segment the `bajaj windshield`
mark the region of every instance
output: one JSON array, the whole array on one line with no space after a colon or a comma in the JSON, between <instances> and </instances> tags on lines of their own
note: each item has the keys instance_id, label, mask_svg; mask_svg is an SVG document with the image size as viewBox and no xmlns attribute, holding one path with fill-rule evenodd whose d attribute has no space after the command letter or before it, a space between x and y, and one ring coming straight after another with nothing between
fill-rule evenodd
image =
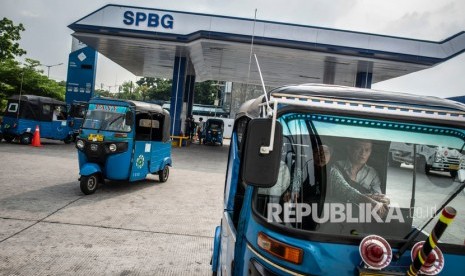
<instances>
[{"instance_id":1,"label":"bajaj windshield","mask_svg":"<svg viewBox=\"0 0 465 276\"><path fill-rule=\"evenodd\" d=\"M254 210L269 223L276 224L289 228L339 235L359 235L376 234L395 239L404 239L412 229L421 225L434 214L441 204L460 184L456 179L457 171L465 168L465 159L461 152L464 145L465 131L461 129L403 122L316 114L284 114L278 119L283 127L283 142L281 164L277 183L272 188L258 188L254 196ZM465 217L461 216L443 236L442 241L462 245L465 232ZM450 204L461 213L465 213L465 196L461 195Z\"/></svg>"},{"instance_id":2,"label":"bajaj windshield","mask_svg":"<svg viewBox=\"0 0 465 276\"><path fill-rule=\"evenodd\" d=\"M95 104L89 104L89 108L88 108L82 128L108 131L123 132L127 132L131 131L131 126L126 125L126 113L129 109L127 107L111 105Z\"/></svg>"}]
</instances>

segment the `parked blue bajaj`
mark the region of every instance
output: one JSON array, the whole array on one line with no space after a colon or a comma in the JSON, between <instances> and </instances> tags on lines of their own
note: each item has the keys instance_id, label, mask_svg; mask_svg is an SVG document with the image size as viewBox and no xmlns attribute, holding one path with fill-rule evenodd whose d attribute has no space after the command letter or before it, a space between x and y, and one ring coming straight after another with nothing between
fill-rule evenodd
<instances>
[{"instance_id":1,"label":"parked blue bajaj","mask_svg":"<svg viewBox=\"0 0 465 276\"><path fill-rule=\"evenodd\" d=\"M66 107L66 103L51 98L32 95L22 95L20 100L19 96L16 95L9 98L1 126L1 130L4 138L7 142L12 142L15 138L22 144L30 144L37 125L39 126L41 138L45 138L57 140L62 140L67 144L71 142L72 138L72 131L68 125Z\"/></svg>"},{"instance_id":2,"label":"parked blue bajaj","mask_svg":"<svg viewBox=\"0 0 465 276\"><path fill-rule=\"evenodd\" d=\"M465 144L465 105L443 99L337 86L313 85L301 85L278 88L263 96L245 103L237 114L232 135L225 183L223 213L220 226L216 228L212 260L212 273L220 275L415 275L419 272L428 275L462 275L465 270L465 198L461 192L465 185L465 170L460 170L454 180L446 173L427 173L420 157L413 165L389 166L389 154L400 145L414 156L423 147L445 147L463 152ZM353 168L361 168L354 179L350 174Z\"/></svg>"},{"instance_id":3,"label":"parked blue bajaj","mask_svg":"<svg viewBox=\"0 0 465 276\"><path fill-rule=\"evenodd\" d=\"M208 119L205 124L203 144L214 144L218 143L222 145L223 145L224 121L220 119Z\"/></svg>"},{"instance_id":4,"label":"parked blue bajaj","mask_svg":"<svg viewBox=\"0 0 465 276\"><path fill-rule=\"evenodd\" d=\"M80 135L77 137L76 144L78 151L80 174L80 183L81 191L86 195L94 193L100 183L107 179L111 180L134 181L146 179L147 174L158 174L160 183L167 181L169 174L169 168L172 164L171 155L171 143L169 131L170 125L170 116L168 112L158 105L135 101L100 98L94 98L89 101L87 112L82 126Z\"/></svg>"},{"instance_id":5,"label":"parked blue bajaj","mask_svg":"<svg viewBox=\"0 0 465 276\"><path fill-rule=\"evenodd\" d=\"M87 102L83 102L75 101L69 107L68 117L69 125L72 129L73 133L73 141L75 141L77 136L79 135L79 131L83 123L87 108Z\"/></svg>"}]
</instances>

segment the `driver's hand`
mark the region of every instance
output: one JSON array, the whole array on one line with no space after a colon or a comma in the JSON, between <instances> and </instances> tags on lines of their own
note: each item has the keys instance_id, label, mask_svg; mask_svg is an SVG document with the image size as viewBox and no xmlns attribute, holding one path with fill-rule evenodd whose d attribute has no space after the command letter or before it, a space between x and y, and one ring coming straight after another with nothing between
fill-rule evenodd
<instances>
[{"instance_id":1,"label":"driver's hand","mask_svg":"<svg viewBox=\"0 0 465 276\"><path fill-rule=\"evenodd\" d=\"M388 205L380 202L377 202L376 205L377 208L379 208L377 212L377 213L381 218L385 218L387 216L389 209Z\"/></svg>"},{"instance_id":2,"label":"driver's hand","mask_svg":"<svg viewBox=\"0 0 465 276\"><path fill-rule=\"evenodd\" d=\"M390 204L390 200L386 195L382 194L372 194L374 195L369 195L367 196L374 200L384 204L388 205Z\"/></svg>"},{"instance_id":3,"label":"driver's hand","mask_svg":"<svg viewBox=\"0 0 465 276\"><path fill-rule=\"evenodd\" d=\"M299 193L297 192L291 192L287 191L283 196L283 201L285 202L289 202L289 201L293 202L297 202L297 201L299 197Z\"/></svg>"}]
</instances>

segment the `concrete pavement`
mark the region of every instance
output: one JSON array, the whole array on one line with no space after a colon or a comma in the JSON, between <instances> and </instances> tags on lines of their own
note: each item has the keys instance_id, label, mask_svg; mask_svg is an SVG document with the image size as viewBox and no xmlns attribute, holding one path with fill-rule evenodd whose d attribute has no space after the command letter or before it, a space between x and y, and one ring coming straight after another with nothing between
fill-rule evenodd
<instances>
[{"instance_id":1,"label":"concrete pavement","mask_svg":"<svg viewBox=\"0 0 465 276\"><path fill-rule=\"evenodd\" d=\"M43 139L41 148L11 144L0 142L0 275L87 275L91 274L106 275L210 275L210 261L214 229L220 223L228 147L195 145L185 148L173 148L173 167L170 171L170 179L165 183L158 182L158 176L149 176L147 180L134 183L108 182L93 195L84 196L79 189L77 155L74 146Z\"/></svg>"}]
</instances>

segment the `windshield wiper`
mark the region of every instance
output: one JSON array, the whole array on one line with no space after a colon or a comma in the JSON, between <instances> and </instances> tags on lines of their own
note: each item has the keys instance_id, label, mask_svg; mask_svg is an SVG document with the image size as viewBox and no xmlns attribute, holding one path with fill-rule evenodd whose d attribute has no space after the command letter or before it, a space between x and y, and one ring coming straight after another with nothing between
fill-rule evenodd
<instances>
[{"instance_id":1,"label":"windshield wiper","mask_svg":"<svg viewBox=\"0 0 465 276\"><path fill-rule=\"evenodd\" d=\"M115 118L107 124L107 127L111 126L111 125L121 118L125 116L124 114L121 114Z\"/></svg>"},{"instance_id":2,"label":"windshield wiper","mask_svg":"<svg viewBox=\"0 0 465 276\"><path fill-rule=\"evenodd\" d=\"M399 249L397 253L394 254L394 260L398 260L403 254L412 244L421 232L446 206L448 204L465 188L465 181L458 186L458 187L445 201L441 206L439 209L437 209L433 216L429 219L425 223L419 230L419 228L415 228L411 231L409 232L405 238L409 238L408 239L403 246Z\"/></svg>"},{"instance_id":3,"label":"windshield wiper","mask_svg":"<svg viewBox=\"0 0 465 276\"><path fill-rule=\"evenodd\" d=\"M105 124L105 130L119 119L125 116L124 114L120 114L108 123ZM106 121L103 121L100 125L100 126L97 131L98 132L99 132L103 129L104 123Z\"/></svg>"}]
</instances>

